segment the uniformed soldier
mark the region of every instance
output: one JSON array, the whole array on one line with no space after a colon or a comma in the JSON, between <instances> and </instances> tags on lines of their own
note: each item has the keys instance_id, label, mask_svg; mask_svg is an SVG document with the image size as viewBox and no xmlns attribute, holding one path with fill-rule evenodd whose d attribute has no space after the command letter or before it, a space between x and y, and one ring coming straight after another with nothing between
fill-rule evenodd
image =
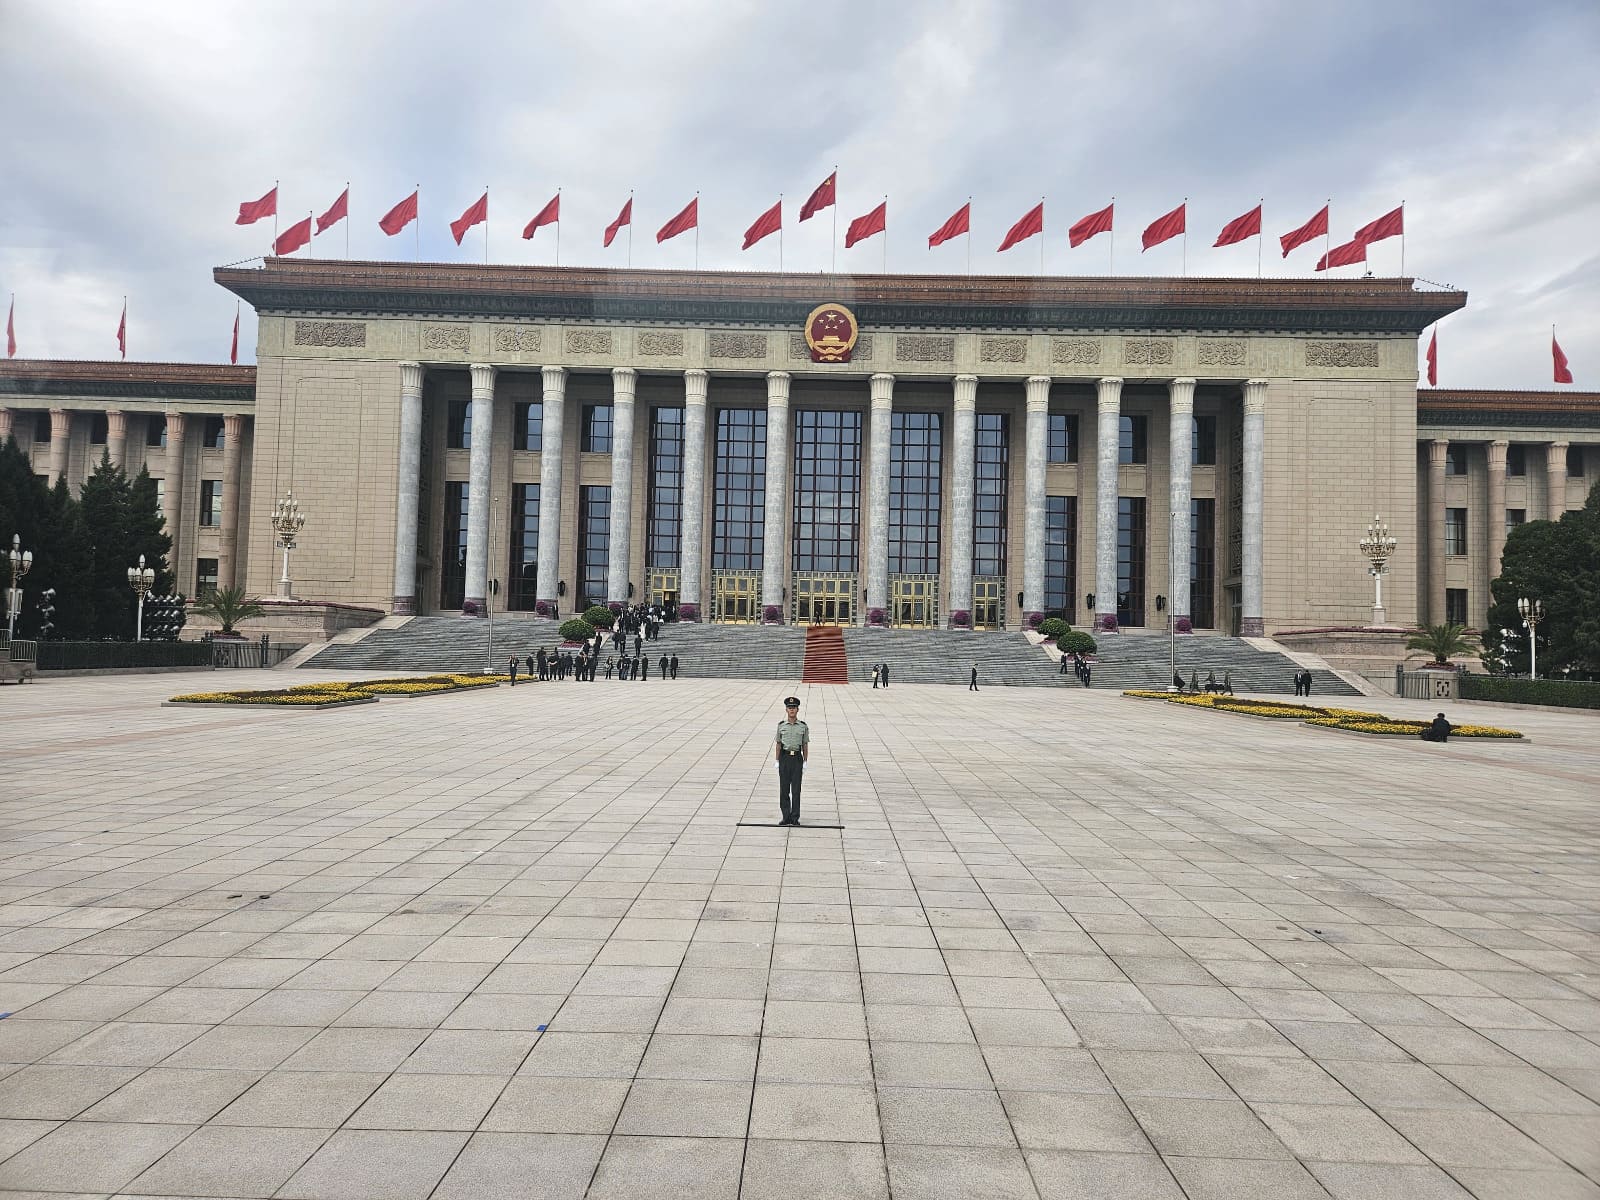
<instances>
[{"instance_id":1,"label":"uniformed soldier","mask_svg":"<svg viewBox=\"0 0 1600 1200\"><path fill-rule=\"evenodd\" d=\"M798 719L800 700L795 695L784 699L785 719L778 724L775 740L775 752L779 776L781 825L799 826L803 769L809 754L809 729L806 723Z\"/></svg>"}]
</instances>

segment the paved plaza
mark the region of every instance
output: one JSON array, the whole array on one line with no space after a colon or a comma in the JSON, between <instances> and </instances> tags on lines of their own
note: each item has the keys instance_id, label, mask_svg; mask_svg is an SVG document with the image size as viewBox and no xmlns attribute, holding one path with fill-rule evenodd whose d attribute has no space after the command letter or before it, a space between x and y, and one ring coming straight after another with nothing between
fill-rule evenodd
<instances>
[{"instance_id":1,"label":"paved plaza","mask_svg":"<svg viewBox=\"0 0 1600 1200\"><path fill-rule=\"evenodd\" d=\"M734 680L517 686L314 713L160 708L173 692L285 681L281 674L233 672L48 681L0 695L0 1194L390 1200L598 1197L1000 1198L1558 1200L1600 1196L1600 722L1592 715L1463 706L1452 717L1524 729L1533 744L1391 742L1072 689L800 687L814 741L802 816L841 830L739 826L777 818L770 740L785 686ZM1421 703L1383 702L1393 715L1432 716Z\"/></svg>"}]
</instances>

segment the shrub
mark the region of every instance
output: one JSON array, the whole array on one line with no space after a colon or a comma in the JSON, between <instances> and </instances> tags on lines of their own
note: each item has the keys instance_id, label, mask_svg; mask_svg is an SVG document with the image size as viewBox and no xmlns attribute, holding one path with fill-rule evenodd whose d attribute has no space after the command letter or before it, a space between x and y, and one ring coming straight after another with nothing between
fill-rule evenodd
<instances>
[{"instance_id":1,"label":"shrub","mask_svg":"<svg viewBox=\"0 0 1600 1200\"><path fill-rule=\"evenodd\" d=\"M1556 706L1600 710L1600 683L1542 679L1526 679L1463 673L1459 679L1461 699Z\"/></svg>"},{"instance_id":2,"label":"shrub","mask_svg":"<svg viewBox=\"0 0 1600 1200\"><path fill-rule=\"evenodd\" d=\"M544 618L551 618L555 616L555 607L549 600L537 600L535 607L535 615Z\"/></svg>"},{"instance_id":3,"label":"shrub","mask_svg":"<svg viewBox=\"0 0 1600 1200\"><path fill-rule=\"evenodd\" d=\"M1057 646L1065 654L1075 654L1082 655L1095 653L1097 649L1097 644L1094 638L1086 632L1071 630L1057 638Z\"/></svg>"},{"instance_id":4,"label":"shrub","mask_svg":"<svg viewBox=\"0 0 1600 1200\"><path fill-rule=\"evenodd\" d=\"M1478 651L1477 639L1461 624L1436 624L1409 636L1404 647L1412 653L1407 658L1429 655L1434 665L1445 665L1449 658L1467 655Z\"/></svg>"},{"instance_id":5,"label":"shrub","mask_svg":"<svg viewBox=\"0 0 1600 1200\"><path fill-rule=\"evenodd\" d=\"M782 616L781 607L774 605L765 605L762 611L763 622L769 624L774 624L781 623Z\"/></svg>"},{"instance_id":6,"label":"shrub","mask_svg":"<svg viewBox=\"0 0 1600 1200\"><path fill-rule=\"evenodd\" d=\"M1118 632L1119 626L1116 616L1112 614L1105 614L1097 617L1097 624L1099 629L1103 632L1110 633L1114 633Z\"/></svg>"},{"instance_id":7,"label":"shrub","mask_svg":"<svg viewBox=\"0 0 1600 1200\"><path fill-rule=\"evenodd\" d=\"M1046 618L1038 627L1038 631L1047 639L1059 639L1062 635L1071 632L1071 624L1064 619L1056 617Z\"/></svg>"},{"instance_id":8,"label":"shrub","mask_svg":"<svg viewBox=\"0 0 1600 1200\"><path fill-rule=\"evenodd\" d=\"M614 621L614 614L608 606L595 605L586 609L580 618L596 629L610 629Z\"/></svg>"},{"instance_id":9,"label":"shrub","mask_svg":"<svg viewBox=\"0 0 1600 1200\"><path fill-rule=\"evenodd\" d=\"M580 642L592 639L595 633L595 627L583 618L571 618L561 624L559 628L559 633L563 640L569 642Z\"/></svg>"},{"instance_id":10,"label":"shrub","mask_svg":"<svg viewBox=\"0 0 1600 1200\"><path fill-rule=\"evenodd\" d=\"M868 624L875 627L887 625L885 609L878 607L869 609L867 616L868 618Z\"/></svg>"},{"instance_id":11,"label":"shrub","mask_svg":"<svg viewBox=\"0 0 1600 1200\"><path fill-rule=\"evenodd\" d=\"M1176 618L1175 627L1175 632L1181 634L1189 634L1193 632L1192 622L1190 616L1181 616Z\"/></svg>"},{"instance_id":12,"label":"shrub","mask_svg":"<svg viewBox=\"0 0 1600 1200\"><path fill-rule=\"evenodd\" d=\"M966 610L954 610L950 613L949 622L951 627L957 629L965 629L970 628L971 622L970 612Z\"/></svg>"}]
</instances>

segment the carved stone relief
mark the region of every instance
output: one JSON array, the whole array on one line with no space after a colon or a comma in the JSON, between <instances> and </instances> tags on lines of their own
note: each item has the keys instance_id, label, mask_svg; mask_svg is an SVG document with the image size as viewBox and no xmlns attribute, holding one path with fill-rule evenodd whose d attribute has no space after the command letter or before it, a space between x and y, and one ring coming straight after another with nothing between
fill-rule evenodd
<instances>
[{"instance_id":1,"label":"carved stone relief","mask_svg":"<svg viewBox=\"0 0 1600 1200\"><path fill-rule=\"evenodd\" d=\"M1369 341L1310 341L1305 344L1306 365L1313 366L1341 368L1379 367L1378 343Z\"/></svg>"},{"instance_id":2,"label":"carved stone relief","mask_svg":"<svg viewBox=\"0 0 1600 1200\"><path fill-rule=\"evenodd\" d=\"M979 356L981 362L1012 363L1022 363L1026 361L1028 340L1021 337L984 337L980 339Z\"/></svg>"},{"instance_id":3,"label":"carved stone relief","mask_svg":"<svg viewBox=\"0 0 1600 1200\"><path fill-rule=\"evenodd\" d=\"M348 348L366 346L366 325L360 322L332 321L305 321L297 320L294 325L294 345Z\"/></svg>"},{"instance_id":4,"label":"carved stone relief","mask_svg":"<svg viewBox=\"0 0 1600 1200\"><path fill-rule=\"evenodd\" d=\"M422 330L422 346L423 350L467 352L470 344L470 328L465 325L425 325Z\"/></svg>"},{"instance_id":5,"label":"carved stone relief","mask_svg":"<svg viewBox=\"0 0 1600 1200\"><path fill-rule=\"evenodd\" d=\"M610 329L566 329L565 334L565 351L570 354L608 355L613 353L613 335Z\"/></svg>"},{"instance_id":6,"label":"carved stone relief","mask_svg":"<svg viewBox=\"0 0 1600 1200\"><path fill-rule=\"evenodd\" d=\"M1203 339L1198 340L1197 355L1199 365L1210 366L1244 365L1246 361L1246 343L1238 339Z\"/></svg>"},{"instance_id":7,"label":"carved stone relief","mask_svg":"<svg viewBox=\"0 0 1600 1200\"><path fill-rule=\"evenodd\" d=\"M536 327L516 326L496 326L493 331L492 340L493 348L498 351L519 352L538 352L542 350L542 330Z\"/></svg>"},{"instance_id":8,"label":"carved stone relief","mask_svg":"<svg viewBox=\"0 0 1600 1200\"><path fill-rule=\"evenodd\" d=\"M1174 361L1174 343L1168 339L1142 338L1129 338L1124 341L1123 362L1128 365L1171 365Z\"/></svg>"},{"instance_id":9,"label":"carved stone relief","mask_svg":"<svg viewBox=\"0 0 1600 1200\"><path fill-rule=\"evenodd\" d=\"M900 335L896 337L895 350L896 362L925 362L948 363L954 361L954 337L945 335Z\"/></svg>"},{"instance_id":10,"label":"carved stone relief","mask_svg":"<svg viewBox=\"0 0 1600 1200\"><path fill-rule=\"evenodd\" d=\"M1088 338L1061 337L1052 339L1052 363L1060 364L1098 365L1101 360L1101 350L1099 338Z\"/></svg>"},{"instance_id":11,"label":"carved stone relief","mask_svg":"<svg viewBox=\"0 0 1600 1200\"><path fill-rule=\"evenodd\" d=\"M789 340L789 357L792 362L810 362L810 351L802 334L791 334ZM858 336L853 352L853 359L858 360L871 357L873 353L873 337L869 334L863 334Z\"/></svg>"},{"instance_id":12,"label":"carved stone relief","mask_svg":"<svg viewBox=\"0 0 1600 1200\"><path fill-rule=\"evenodd\" d=\"M685 352L685 342L683 333L679 331L646 330L639 333L636 338L637 352L642 356L682 356Z\"/></svg>"},{"instance_id":13,"label":"carved stone relief","mask_svg":"<svg viewBox=\"0 0 1600 1200\"><path fill-rule=\"evenodd\" d=\"M736 359L761 359L767 356L767 339L765 334L721 331L710 333L708 337L708 352L711 358Z\"/></svg>"}]
</instances>

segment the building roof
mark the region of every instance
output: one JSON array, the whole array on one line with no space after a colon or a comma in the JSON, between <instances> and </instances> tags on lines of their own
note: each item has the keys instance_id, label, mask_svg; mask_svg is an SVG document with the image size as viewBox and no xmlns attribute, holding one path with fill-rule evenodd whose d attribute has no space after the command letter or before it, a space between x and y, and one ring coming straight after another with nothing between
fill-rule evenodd
<instances>
[{"instance_id":1,"label":"building roof","mask_svg":"<svg viewBox=\"0 0 1600 1200\"><path fill-rule=\"evenodd\" d=\"M1600 430L1600 393L1592 392L1485 389L1453 389L1421 388L1418 392L1418 426L1503 426L1513 428L1543 429L1564 427Z\"/></svg>"},{"instance_id":2,"label":"building roof","mask_svg":"<svg viewBox=\"0 0 1600 1200\"><path fill-rule=\"evenodd\" d=\"M387 262L267 258L259 268L216 268L214 280L263 312L416 317L445 315L584 320L710 321L798 328L812 308L829 300L850 306L864 326L1150 331L1171 330L1417 334L1432 322L1466 305L1465 291L1418 291L1410 278L1289 279L1041 276L857 275Z\"/></svg>"},{"instance_id":3,"label":"building roof","mask_svg":"<svg viewBox=\"0 0 1600 1200\"><path fill-rule=\"evenodd\" d=\"M0 401L9 396L101 397L124 399L217 400L254 401L256 367L218 364L28 359L0 360Z\"/></svg>"}]
</instances>

